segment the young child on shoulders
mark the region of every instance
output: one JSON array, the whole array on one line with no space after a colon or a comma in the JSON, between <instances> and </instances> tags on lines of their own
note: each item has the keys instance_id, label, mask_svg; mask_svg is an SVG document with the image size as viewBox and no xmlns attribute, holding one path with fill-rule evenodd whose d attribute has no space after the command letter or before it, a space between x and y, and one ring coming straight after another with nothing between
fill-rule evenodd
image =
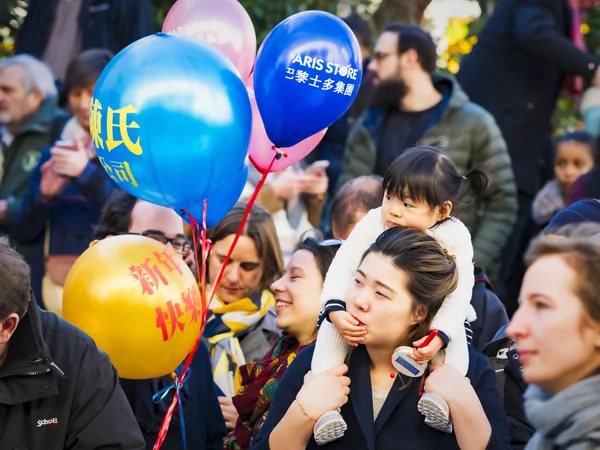
<instances>
[{"instance_id":1,"label":"young child on shoulders","mask_svg":"<svg viewBox=\"0 0 600 450\"><path fill-rule=\"evenodd\" d=\"M474 321L476 317L470 302L474 280L473 247L469 231L461 221L451 216L452 211L463 204L468 197L479 199L489 188L492 179L483 168L475 168L465 175L460 175L452 161L440 148L421 146L407 150L390 165L383 180L384 196L382 206L372 210L360 221L339 250L327 274L321 299L326 319L321 322L312 363L312 371L317 373L343 363L352 347L361 343L368 332L367 328L346 311L344 296L348 287L354 280L354 273L363 254L382 232L394 226L416 227L432 235L447 252L455 257L459 278L457 289L445 299L431 326L438 334L423 347L427 335L414 343L415 349L407 356L419 364L426 364L437 355L436 361L443 362L445 348L445 362L454 366L461 374L466 375L469 363L465 321ZM437 395L425 393L421 398L418 409L425 415L425 423L442 431L453 432L447 403ZM331 411L322 416L315 425L314 434L317 444L322 445L342 437L347 427L339 412Z\"/></svg>"}]
</instances>

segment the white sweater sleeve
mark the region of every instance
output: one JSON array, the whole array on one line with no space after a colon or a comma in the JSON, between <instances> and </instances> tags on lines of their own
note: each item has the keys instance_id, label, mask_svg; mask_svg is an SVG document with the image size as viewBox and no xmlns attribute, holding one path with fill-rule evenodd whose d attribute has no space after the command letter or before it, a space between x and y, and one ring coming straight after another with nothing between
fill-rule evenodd
<instances>
[{"instance_id":1,"label":"white sweater sleeve","mask_svg":"<svg viewBox=\"0 0 600 450\"><path fill-rule=\"evenodd\" d=\"M343 300L363 254L384 230L384 225L381 218L381 208L377 208L368 212L362 220L358 222L346 241L342 244L329 268L325 280L321 298L321 305L323 309L327 301L335 299L338 300Z\"/></svg>"},{"instance_id":2,"label":"white sweater sleeve","mask_svg":"<svg viewBox=\"0 0 600 450\"><path fill-rule=\"evenodd\" d=\"M440 309L433 319L432 329L437 329L448 335L452 341L464 331L464 321L468 318L475 321L474 312L471 306L472 291L474 283L473 247L470 234L466 226L459 219L451 218L434 229L430 233L450 254L454 256L458 272L458 283L456 288L444 301Z\"/></svg>"}]
</instances>

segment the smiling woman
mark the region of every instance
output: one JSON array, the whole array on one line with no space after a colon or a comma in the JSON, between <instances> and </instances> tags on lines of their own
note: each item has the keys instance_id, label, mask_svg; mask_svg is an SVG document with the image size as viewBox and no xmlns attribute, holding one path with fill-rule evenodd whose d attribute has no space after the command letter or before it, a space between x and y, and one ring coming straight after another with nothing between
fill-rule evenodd
<instances>
[{"instance_id":1,"label":"smiling woman","mask_svg":"<svg viewBox=\"0 0 600 450\"><path fill-rule=\"evenodd\" d=\"M239 416L235 422L235 429L225 438L224 449L246 450L266 418L275 392L281 378L294 358L315 340L317 332L317 322L320 311L320 298L326 273L342 241L328 241L320 242L309 238L298 245L285 269L282 277L270 286L276 298L277 327L283 330L283 335L261 361L249 363L241 368L242 386L240 391L233 399L233 403Z\"/></svg>"},{"instance_id":2,"label":"smiling woman","mask_svg":"<svg viewBox=\"0 0 600 450\"><path fill-rule=\"evenodd\" d=\"M275 299L268 287L282 274L283 268L280 248L272 218L262 207L255 205L251 210L249 217L228 263L209 309L208 321L204 333L211 355L215 381L226 398L231 398L239 389L241 380L238 368L250 361L262 358L278 339L280 332L275 325ZM218 225L209 230L207 235L213 245L208 258L208 279L211 284L215 282L244 215L247 204L237 203Z\"/></svg>"}]
</instances>

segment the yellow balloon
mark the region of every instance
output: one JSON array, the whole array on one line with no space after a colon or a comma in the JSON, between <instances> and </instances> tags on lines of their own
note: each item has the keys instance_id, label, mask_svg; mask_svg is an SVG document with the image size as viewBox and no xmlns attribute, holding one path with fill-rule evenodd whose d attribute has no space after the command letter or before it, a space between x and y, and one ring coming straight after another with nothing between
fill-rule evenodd
<instances>
[{"instance_id":1,"label":"yellow balloon","mask_svg":"<svg viewBox=\"0 0 600 450\"><path fill-rule=\"evenodd\" d=\"M90 335L95 341L99 348L106 352L122 378L135 379L155 378L170 373L182 363L199 334L203 312L200 293L193 274L182 259L170 249L157 241L138 235L123 235L105 239L92 246L79 257L70 271L65 284L63 298L63 308L64 318Z\"/></svg>"}]
</instances>

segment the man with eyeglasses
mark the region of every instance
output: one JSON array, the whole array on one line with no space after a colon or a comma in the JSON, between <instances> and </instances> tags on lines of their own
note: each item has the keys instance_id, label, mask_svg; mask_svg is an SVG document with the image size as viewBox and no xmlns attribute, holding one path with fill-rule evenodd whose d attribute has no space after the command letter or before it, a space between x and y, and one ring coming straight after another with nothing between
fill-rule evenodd
<instances>
[{"instance_id":1,"label":"man with eyeglasses","mask_svg":"<svg viewBox=\"0 0 600 450\"><path fill-rule=\"evenodd\" d=\"M95 239L103 239L116 235L131 234L142 235L172 247L183 259L192 260L194 255L190 241L185 237L183 220L174 210L139 200L118 188L104 205L99 224L95 231ZM182 398L186 428L187 448L195 450L221 450L222 438L227 432L214 387L211 365L206 347L201 343L194 358L184 385ZM146 440L148 450L152 449L165 414L173 398L172 393L161 403L155 404L152 399L153 395L165 387L172 385L173 381L170 376L146 380L118 379L127 397ZM161 448L165 450L183 449L179 414L175 413L165 442Z\"/></svg>"},{"instance_id":2,"label":"man with eyeglasses","mask_svg":"<svg viewBox=\"0 0 600 450\"><path fill-rule=\"evenodd\" d=\"M491 272L498 264L501 250L508 238L517 210L516 189L510 157L502 135L492 116L482 108L470 101L458 83L450 77L436 73L437 63L436 45L430 35L419 26L402 23L390 23L377 41L374 54L368 68L375 84L369 107L356 123L348 136L339 186L356 177L366 175L384 176L386 169L405 149L419 145L429 145L440 137L447 141L446 150L462 175L482 163L488 163L494 185L484 200L463 210L459 217L469 229L473 238L476 262Z\"/></svg>"}]
</instances>

